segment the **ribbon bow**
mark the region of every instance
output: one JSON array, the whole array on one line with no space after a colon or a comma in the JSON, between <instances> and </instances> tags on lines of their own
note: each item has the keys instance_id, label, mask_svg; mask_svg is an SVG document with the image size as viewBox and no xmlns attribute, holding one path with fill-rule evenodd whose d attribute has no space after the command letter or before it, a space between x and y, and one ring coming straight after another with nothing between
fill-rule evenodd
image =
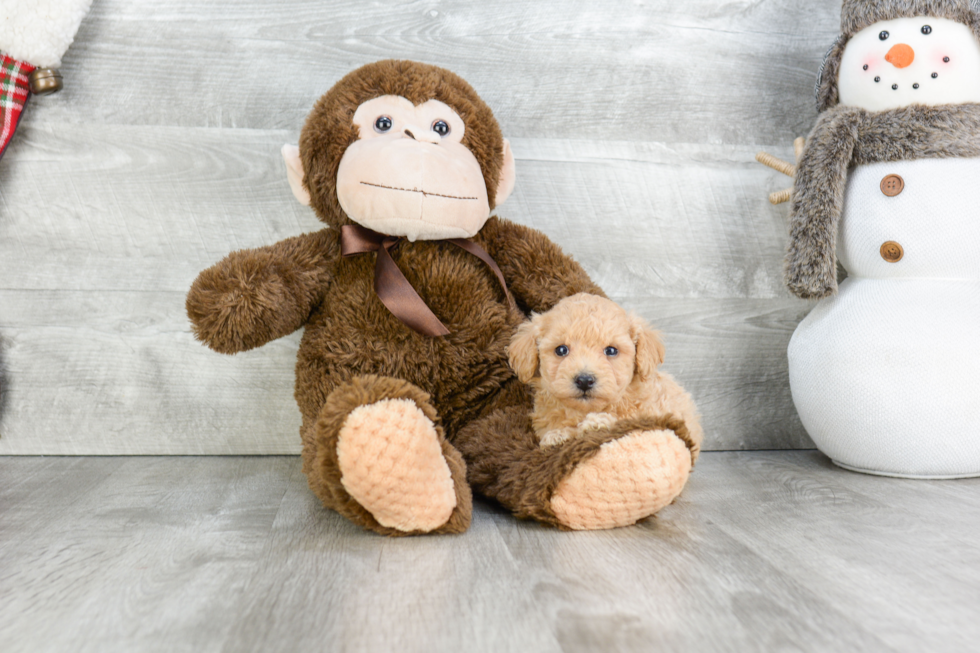
<instances>
[{"instance_id":1,"label":"ribbon bow","mask_svg":"<svg viewBox=\"0 0 980 653\"><path fill-rule=\"evenodd\" d=\"M395 263L390 253L404 238L381 234L360 225L343 225L341 229L342 256L347 257L370 252L377 252L375 271L374 288L380 300L398 319L417 332L428 337L446 336L450 332L427 306ZM503 275L497 264L483 248L469 239L456 238L446 240L483 261L495 274L509 302L514 303Z\"/></svg>"}]
</instances>

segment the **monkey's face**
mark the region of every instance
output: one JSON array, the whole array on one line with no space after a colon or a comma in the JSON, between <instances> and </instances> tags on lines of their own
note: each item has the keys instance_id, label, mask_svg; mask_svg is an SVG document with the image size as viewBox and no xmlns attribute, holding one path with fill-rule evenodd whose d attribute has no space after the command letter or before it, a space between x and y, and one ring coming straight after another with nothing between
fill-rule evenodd
<instances>
[{"instance_id":1,"label":"monkey's face","mask_svg":"<svg viewBox=\"0 0 980 653\"><path fill-rule=\"evenodd\" d=\"M491 213L487 189L479 161L462 142L465 131L464 121L449 105L437 100L429 100L417 106L403 96L385 95L365 102L358 106L352 121L359 131L359 139L348 147L341 160L337 175L337 196L342 209L354 221L366 227L385 234L423 240L472 237L481 229Z\"/></svg>"},{"instance_id":2,"label":"monkey's face","mask_svg":"<svg viewBox=\"0 0 980 653\"><path fill-rule=\"evenodd\" d=\"M299 201L313 208L321 220L335 229L352 222L389 235L428 240L475 236L487 221L491 208L503 203L515 187L515 159L491 111L469 84L447 69L411 61L387 60L365 65L339 80L315 105L302 130L299 147L287 145L282 149L291 190Z\"/></svg>"}]
</instances>

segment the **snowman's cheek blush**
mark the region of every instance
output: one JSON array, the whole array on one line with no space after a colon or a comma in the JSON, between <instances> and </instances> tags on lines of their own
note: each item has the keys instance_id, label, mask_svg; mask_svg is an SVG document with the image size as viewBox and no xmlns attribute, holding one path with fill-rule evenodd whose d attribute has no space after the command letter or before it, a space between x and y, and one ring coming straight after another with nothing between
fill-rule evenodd
<instances>
[{"instance_id":1,"label":"snowman's cheek blush","mask_svg":"<svg viewBox=\"0 0 980 653\"><path fill-rule=\"evenodd\" d=\"M879 73L884 62L883 58L881 56L877 56L871 53L868 53L860 59L862 63L862 69L870 73L869 77Z\"/></svg>"},{"instance_id":2,"label":"snowman's cheek blush","mask_svg":"<svg viewBox=\"0 0 980 653\"><path fill-rule=\"evenodd\" d=\"M894 75L888 69L893 67L885 61L884 54L887 50L879 41L876 30L872 43L850 42L843 56L839 76L839 97L843 104L863 105L867 97L880 95L886 91L890 93Z\"/></svg>"},{"instance_id":3,"label":"snowman's cheek blush","mask_svg":"<svg viewBox=\"0 0 980 653\"><path fill-rule=\"evenodd\" d=\"M928 67L933 70L940 72L944 70L948 70L955 65L954 62L963 57L957 57L957 55L950 47L935 47L924 53L923 59L928 62Z\"/></svg>"}]
</instances>

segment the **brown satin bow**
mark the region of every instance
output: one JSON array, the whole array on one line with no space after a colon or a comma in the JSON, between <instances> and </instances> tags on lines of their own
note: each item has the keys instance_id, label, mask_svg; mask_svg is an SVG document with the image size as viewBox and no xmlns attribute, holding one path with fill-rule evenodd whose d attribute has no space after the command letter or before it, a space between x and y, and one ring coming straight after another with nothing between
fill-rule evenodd
<instances>
[{"instance_id":1,"label":"brown satin bow","mask_svg":"<svg viewBox=\"0 0 980 653\"><path fill-rule=\"evenodd\" d=\"M341 229L342 243L342 255L346 257L369 252L377 252L374 287L379 298L392 314L418 333L429 337L444 336L451 333L427 306L395 263L390 253L404 238L381 234L360 225L343 225ZM514 303L503 275L497 264L483 248L471 240L458 238L445 240L482 260L495 274L509 302Z\"/></svg>"}]
</instances>

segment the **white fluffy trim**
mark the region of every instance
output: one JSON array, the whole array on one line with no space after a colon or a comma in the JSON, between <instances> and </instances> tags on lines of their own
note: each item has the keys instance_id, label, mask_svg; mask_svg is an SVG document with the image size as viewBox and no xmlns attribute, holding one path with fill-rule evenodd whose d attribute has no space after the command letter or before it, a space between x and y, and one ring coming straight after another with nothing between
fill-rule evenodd
<instances>
[{"instance_id":1,"label":"white fluffy trim","mask_svg":"<svg viewBox=\"0 0 980 653\"><path fill-rule=\"evenodd\" d=\"M88 11L92 0L0 0L0 51L18 60L25 61L37 67L60 67L62 57L72 42L82 20Z\"/></svg>"}]
</instances>

